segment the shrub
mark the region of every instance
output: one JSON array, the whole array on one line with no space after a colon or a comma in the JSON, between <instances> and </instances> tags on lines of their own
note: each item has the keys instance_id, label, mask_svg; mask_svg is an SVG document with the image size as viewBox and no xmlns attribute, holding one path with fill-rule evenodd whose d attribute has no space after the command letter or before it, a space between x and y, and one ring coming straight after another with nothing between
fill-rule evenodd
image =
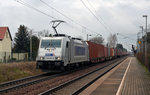
<instances>
[{"instance_id":1,"label":"shrub","mask_svg":"<svg viewBox=\"0 0 150 95\"><path fill-rule=\"evenodd\" d=\"M3 82L17 79L25 77L34 75L42 73L40 70L36 69L36 63L34 62L20 62L18 63L3 64L0 64L0 82Z\"/></svg>"}]
</instances>

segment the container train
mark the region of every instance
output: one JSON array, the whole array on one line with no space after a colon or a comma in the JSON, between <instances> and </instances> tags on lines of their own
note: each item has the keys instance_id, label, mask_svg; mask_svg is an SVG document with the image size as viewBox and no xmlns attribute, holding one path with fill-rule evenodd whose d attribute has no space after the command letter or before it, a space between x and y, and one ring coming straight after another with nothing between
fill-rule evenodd
<instances>
[{"instance_id":1,"label":"container train","mask_svg":"<svg viewBox=\"0 0 150 95\"><path fill-rule=\"evenodd\" d=\"M36 64L37 68L45 70L66 70L64 69L73 66L79 66L83 64L91 64L104 61L107 60L111 60L111 59L126 55L128 53L125 51L123 51L119 49L116 49L110 48L101 44L97 44L93 42L88 41L84 41L78 38L73 38L69 36L61 34L57 34L52 37L42 37L40 40L39 48L38 51L38 55L36 59Z\"/></svg>"}]
</instances>

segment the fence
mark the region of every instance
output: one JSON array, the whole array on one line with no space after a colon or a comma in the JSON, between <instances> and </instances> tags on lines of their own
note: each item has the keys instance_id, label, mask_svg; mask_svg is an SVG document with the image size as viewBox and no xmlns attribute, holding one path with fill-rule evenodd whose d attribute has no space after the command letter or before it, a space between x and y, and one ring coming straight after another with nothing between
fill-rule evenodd
<instances>
[{"instance_id":1,"label":"fence","mask_svg":"<svg viewBox=\"0 0 150 95\"><path fill-rule=\"evenodd\" d=\"M4 52L0 52L0 63L7 63L17 61L28 61L29 57L28 58L28 53L18 53Z\"/></svg>"},{"instance_id":2,"label":"fence","mask_svg":"<svg viewBox=\"0 0 150 95\"><path fill-rule=\"evenodd\" d=\"M137 54L136 55L140 62L146 66L149 70L150 72L150 32L148 32L147 35L146 39L144 35L142 38L138 39L137 44L138 42L137 47ZM145 51L146 49L146 53Z\"/></svg>"}]
</instances>

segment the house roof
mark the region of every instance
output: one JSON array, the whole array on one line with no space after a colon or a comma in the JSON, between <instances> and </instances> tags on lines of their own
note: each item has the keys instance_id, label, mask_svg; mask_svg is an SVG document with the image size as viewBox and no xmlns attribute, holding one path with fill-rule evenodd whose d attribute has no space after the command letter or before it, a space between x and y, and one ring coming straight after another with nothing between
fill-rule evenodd
<instances>
[{"instance_id":1,"label":"house roof","mask_svg":"<svg viewBox=\"0 0 150 95\"><path fill-rule=\"evenodd\" d=\"M8 27L0 27L0 40L3 40L7 30L8 30L8 32L10 36L11 42L12 40L12 38Z\"/></svg>"}]
</instances>

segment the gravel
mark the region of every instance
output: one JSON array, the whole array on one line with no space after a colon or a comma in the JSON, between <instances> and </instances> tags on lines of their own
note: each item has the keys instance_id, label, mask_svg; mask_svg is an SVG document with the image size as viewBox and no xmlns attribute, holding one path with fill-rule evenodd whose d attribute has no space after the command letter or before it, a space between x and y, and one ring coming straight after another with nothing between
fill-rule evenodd
<instances>
[{"instance_id":1,"label":"gravel","mask_svg":"<svg viewBox=\"0 0 150 95\"><path fill-rule=\"evenodd\" d=\"M114 60L112 61L106 62L90 67L86 69L81 70L65 75L57 77L54 78L43 82L41 82L37 84L36 84L26 87L18 89L15 90L7 93L4 93L4 95L36 95L47 90L57 86L63 83L69 81L67 80L71 80L75 78L85 74L86 73L91 71L97 68L102 67L106 65L105 63L109 64L112 63L114 63L112 62L116 60Z\"/></svg>"}]
</instances>

